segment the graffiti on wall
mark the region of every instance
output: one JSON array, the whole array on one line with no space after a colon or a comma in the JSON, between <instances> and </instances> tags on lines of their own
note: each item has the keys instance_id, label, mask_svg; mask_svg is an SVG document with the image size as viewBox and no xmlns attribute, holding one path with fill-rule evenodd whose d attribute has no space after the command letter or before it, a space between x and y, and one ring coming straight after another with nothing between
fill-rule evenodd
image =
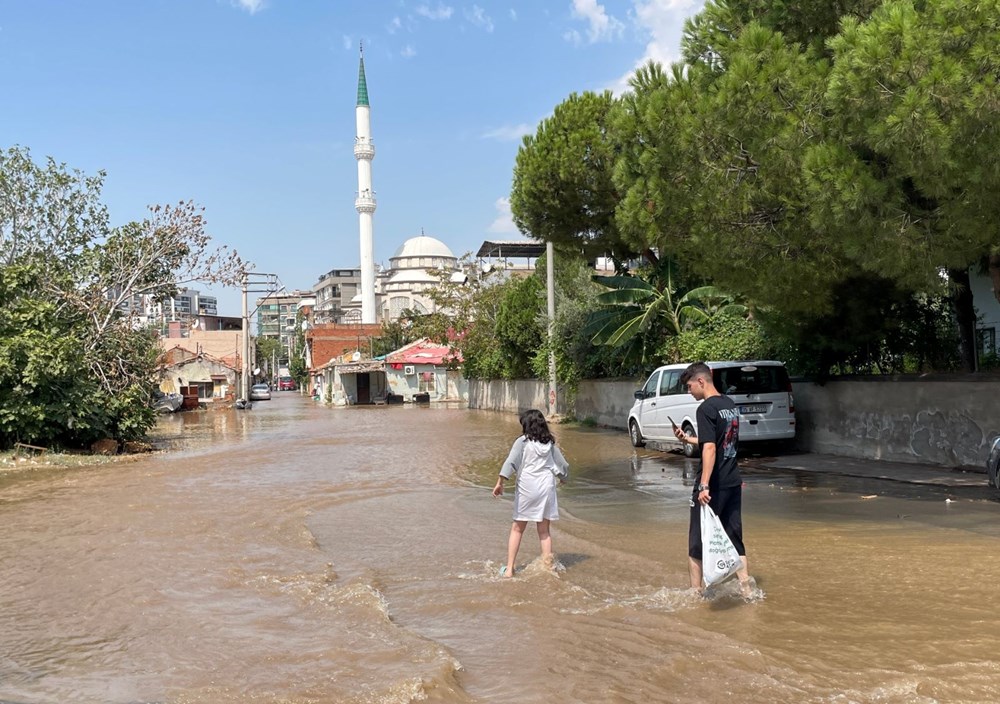
<instances>
[{"instance_id":1,"label":"graffiti on wall","mask_svg":"<svg viewBox=\"0 0 1000 704\"><path fill-rule=\"evenodd\" d=\"M833 431L843 437L856 439L869 448L858 448L864 455L888 460L909 458L916 461L950 466L980 465L987 450L988 435L967 414L954 410L923 410L912 416L906 414L894 415L885 412L867 411L843 416Z\"/></svg>"}]
</instances>

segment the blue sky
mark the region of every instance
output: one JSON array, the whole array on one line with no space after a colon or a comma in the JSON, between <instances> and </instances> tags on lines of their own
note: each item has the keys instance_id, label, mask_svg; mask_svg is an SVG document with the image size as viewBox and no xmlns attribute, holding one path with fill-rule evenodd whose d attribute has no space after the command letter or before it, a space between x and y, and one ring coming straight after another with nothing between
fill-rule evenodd
<instances>
[{"instance_id":1,"label":"blue sky","mask_svg":"<svg viewBox=\"0 0 1000 704\"><path fill-rule=\"evenodd\" d=\"M633 69L651 57L664 63L677 59L683 20L701 10L703 0L524 0L471 2L415 0L0 0L0 147L27 146L38 161L47 156L87 172L108 171L103 194L114 225L141 218L150 204L192 200L204 206L210 235L254 263L256 271L276 273L288 289L311 287L326 270L358 265L357 169L353 149L359 42L363 41L376 153L372 172L378 205L374 223L376 261L384 264L405 239L424 232L446 243L457 256L476 250L484 239L521 239L508 216L512 170L520 139L572 92L609 89L620 92ZM201 287L218 295L221 314L239 315L239 291Z\"/></svg>"}]
</instances>

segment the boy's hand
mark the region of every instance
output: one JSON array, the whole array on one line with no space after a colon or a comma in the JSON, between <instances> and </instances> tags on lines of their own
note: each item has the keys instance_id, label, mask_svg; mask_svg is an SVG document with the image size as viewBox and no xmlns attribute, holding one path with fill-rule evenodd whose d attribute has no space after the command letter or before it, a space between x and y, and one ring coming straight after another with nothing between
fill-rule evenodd
<instances>
[{"instance_id":1,"label":"boy's hand","mask_svg":"<svg viewBox=\"0 0 1000 704\"><path fill-rule=\"evenodd\" d=\"M499 480L493 489L492 494L494 497L498 497L504 494L504 489L502 480Z\"/></svg>"}]
</instances>

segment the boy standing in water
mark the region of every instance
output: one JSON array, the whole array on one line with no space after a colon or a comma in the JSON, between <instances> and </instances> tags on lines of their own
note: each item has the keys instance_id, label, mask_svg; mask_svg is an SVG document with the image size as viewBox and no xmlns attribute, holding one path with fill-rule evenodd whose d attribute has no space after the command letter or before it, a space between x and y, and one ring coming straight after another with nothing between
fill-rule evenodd
<instances>
[{"instance_id":1,"label":"boy standing in water","mask_svg":"<svg viewBox=\"0 0 1000 704\"><path fill-rule=\"evenodd\" d=\"M702 576L701 505L707 504L713 509L740 556L741 566L737 573L742 595L747 596L752 592L743 540L741 512L742 478L737 462L739 430L739 413L733 401L719 392L714 385L711 368L701 361L690 365L682 374L680 380L695 399L701 401L696 413L698 433L697 438L687 436L682 429L675 426L674 435L682 442L699 445L701 449L701 474L691 502L689 533L689 571L692 589L702 589Z\"/></svg>"},{"instance_id":2,"label":"boy standing in water","mask_svg":"<svg viewBox=\"0 0 1000 704\"><path fill-rule=\"evenodd\" d=\"M513 577L515 559L528 521L535 521L540 543L543 561L547 567L553 567L552 542L549 528L550 521L559 519L556 483L564 481L568 473L568 464L557 446L544 417L539 410L531 409L522 413L519 419L524 433L515 440L508 456L503 464L492 495L497 498L504 493L504 481L517 473L514 498L513 520L509 535L507 564L500 569L500 577Z\"/></svg>"}]
</instances>

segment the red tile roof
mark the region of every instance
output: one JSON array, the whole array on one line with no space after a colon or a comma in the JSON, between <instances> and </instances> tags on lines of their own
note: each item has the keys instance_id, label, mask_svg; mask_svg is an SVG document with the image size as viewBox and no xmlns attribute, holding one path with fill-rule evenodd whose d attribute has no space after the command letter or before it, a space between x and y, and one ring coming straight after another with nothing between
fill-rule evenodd
<instances>
[{"instance_id":1,"label":"red tile roof","mask_svg":"<svg viewBox=\"0 0 1000 704\"><path fill-rule=\"evenodd\" d=\"M463 362L460 350L453 350L448 346L434 343L424 338L391 353L386 357L386 362L390 364L429 364L437 366L444 366L454 362L459 363Z\"/></svg>"}]
</instances>

